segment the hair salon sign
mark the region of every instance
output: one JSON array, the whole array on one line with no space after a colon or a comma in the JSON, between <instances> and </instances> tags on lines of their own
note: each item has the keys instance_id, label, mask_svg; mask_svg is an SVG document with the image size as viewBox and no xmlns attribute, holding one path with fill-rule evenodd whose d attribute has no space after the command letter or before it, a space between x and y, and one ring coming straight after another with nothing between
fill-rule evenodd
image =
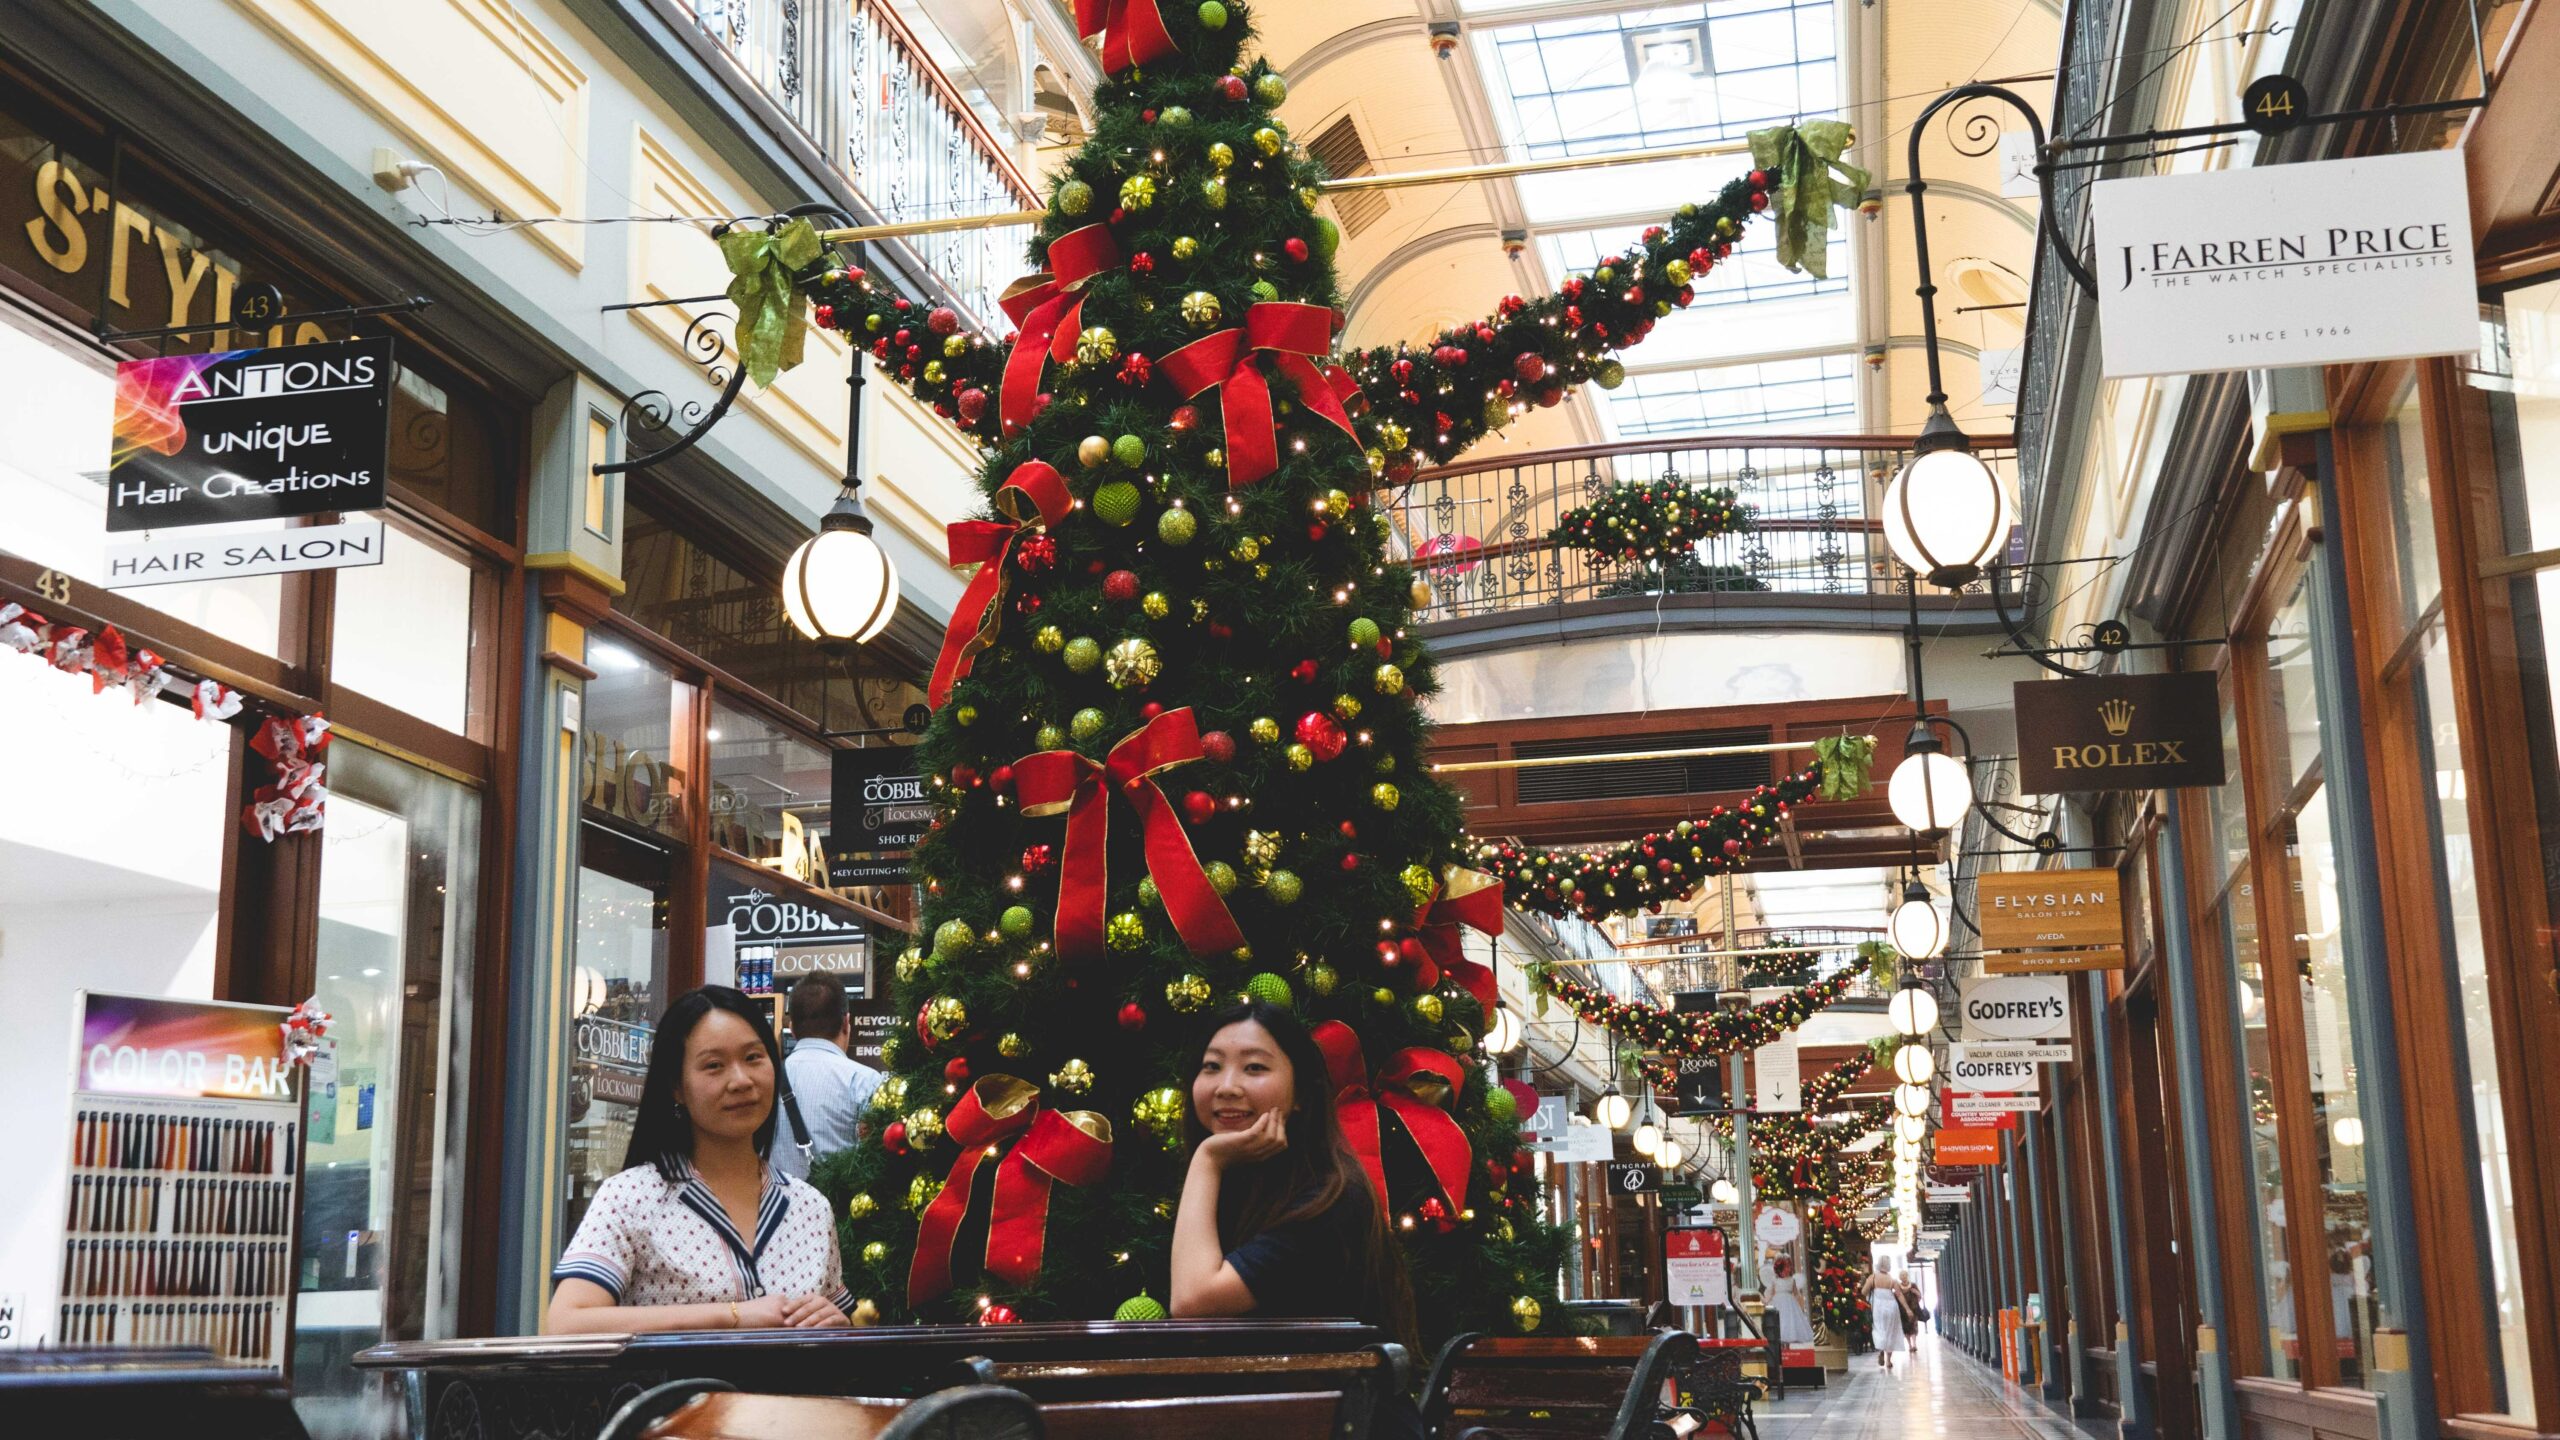
<instances>
[{"instance_id":1,"label":"hair salon sign","mask_svg":"<svg viewBox=\"0 0 2560 1440\"><path fill-rule=\"evenodd\" d=\"M2100 180L2092 193L2104 373L2107 378L2289 367L2470 352L2479 345L2471 228L2463 156L2455 150Z\"/></svg>"}]
</instances>

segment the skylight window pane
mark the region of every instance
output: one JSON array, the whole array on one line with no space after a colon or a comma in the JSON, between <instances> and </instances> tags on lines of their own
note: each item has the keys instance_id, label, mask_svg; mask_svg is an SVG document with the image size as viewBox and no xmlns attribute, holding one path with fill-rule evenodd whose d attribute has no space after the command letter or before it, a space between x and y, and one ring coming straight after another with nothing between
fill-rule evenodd
<instances>
[{"instance_id":1,"label":"skylight window pane","mask_svg":"<svg viewBox=\"0 0 2560 1440\"><path fill-rule=\"evenodd\" d=\"M1854 355L1844 351L1798 360L1763 362L1633 374L1619 391L1607 392L1609 420L1621 437L1636 438L1702 429L1711 432L1749 429L1772 432L1837 430L1855 421Z\"/></svg>"},{"instance_id":2,"label":"skylight window pane","mask_svg":"<svg viewBox=\"0 0 2560 1440\"><path fill-rule=\"evenodd\" d=\"M1771 8L1725 19L1710 14L1708 26L1718 72L1725 77L1752 68L1790 65L1799 58L1791 9L1786 8Z\"/></svg>"}]
</instances>

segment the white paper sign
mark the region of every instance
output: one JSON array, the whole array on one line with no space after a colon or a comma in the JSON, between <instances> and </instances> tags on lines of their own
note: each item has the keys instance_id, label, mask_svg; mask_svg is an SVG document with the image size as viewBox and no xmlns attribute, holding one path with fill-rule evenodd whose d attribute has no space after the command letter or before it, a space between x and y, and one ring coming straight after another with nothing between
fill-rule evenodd
<instances>
[{"instance_id":1,"label":"white paper sign","mask_svg":"<svg viewBox=\"0 0 2560 1440\"><path fill-rule=\"evenodd\" d=\"M2462 151L2444 150L2097 181L2092 198L2104 376L2109 378L2289 367L2472 352L2479 344L2471 223Z\"/></svg>"},{"instance_id":2,"label":"white paper sign","mask_svg":"<svg viewBox=\"0 0 2560 1440\"><path fill-rule=\"evenodd\" d=\"M1577 1118L1576 1122L1567 1126L1556 1154L1556 1159L1563 1162L1608 1162L1614 1158L1614 1130Z\"/></svg>"},{"instance_id":3,"label":"white paper sign","mask_svg":"<svg viewBox=\"0 0 2560 1440\"><path fill-rule=\"evenodd\" d=\"M1966 1042L2068 1038L2071 1031L2066 977L2055 975L1989 975L1963 978L1959 983L1959 1018L1962 1037Z\"/></svg>"},{"instance_id":4,"label":"white paper sign","mask_svg":"<svg viewBox=\"0 0 2560 1440\"><path fill-rule=\"evenodd\" d=\"M1983 347L1976 353L1981 383L1981 405L1988 410L2018 403L2023 347Z\"/></svg>"},{"instance_id":5,"label":"white paper sign","mask_svg":"<svg viewBox=\"0 0 2560 1440\"><path fill-rule=\"evenodd\" d=\"M2032 1094L1952 1094L1947 1097L1947 1108L1957 1125L1969 1126L1992 1120L2004 1113L2033 1113L2041 1108L2040 1097Z\"/></svg>"},{"instance_id":6,"label":"white paper sign","mask_svg":"<svg viewBox=\"0 0 2560 1440\"><path fill-rule=\"evenodd\" d=\"M2073 1059L2073 1047L2068 1044L2045 1044L2033 1042L1968 1042L1960 1047L1969 1058L1984 1063L2013 1063L2033 1065L2068 1063Z\"/></svg>"},{"instance_id":7,"label":"white paper sign","mask_svg":"<svg viewBox=\"0 0 2560 1440\"><path fill-rule=\"evenodd\" d=\"M1956 1044L1949 1048L1945 1071L1955 1090L1974 1093L1997 1092L2030 1093L2039 1090L2043 1068L2033 1060L1980 1055L1974 1045Z\"/></svg>"},{"instance_id":8,"label":"white paper sign","mask_svg":"<svg viewBox=\"0 0 2560 1440\"><path fill-rule=\"evenodd\" d=\"M377 565L384 561L384 529L379 519L352 519L329 525L242 532L165 531L154 538L105 545L105 588L120 590L175 583Z\"/></svg>"},{"instance_id":9,"label":"white paper sign","mask_svg":"<svg viewBox=\"0 0 2560 1440\"><path fill-rule=\"evenodd\" d=\"M1756 1089L1756 1108L1763 1112L1796 1112L1802 1109L1799 1052L1793 1033L1777 1043L1759 1048L1754 1053L1753 1071Z\"/></svg>"},{"instance_id":10,"label":"white paper sign","mask_svg":"<svg viewBox=\"0 0 2560 1440\"><path fill-rule=\"evenodd\" d=\"M2002 131L1999 143L2001 174L2001 196L2007 199L2040 197L2041 189L2035 170L2038 158L2033 134L2022 129Z\"/></svg>"},{"instance_id":11,"label":"white paper sign","mask_svg":"<svg viewBox=\"0 0 2560 1440\"><path fill-rule=\"evenodd\" d=\"M1973 1194L1969 1186L1955 1186L1928 1184L1923 1187L1926 1202L1932 1204L1947 1204L1970 1203Z\"/></svg>"},{"instance_id":12,"label":"white paper sign","mask_svg":"<svg viewBox=\"0 0 2560 1440\"><path fill-rule=\"evenodd\" d=\"M1774 1248L1783 1248L1792 1244L1801 1233L1801 1222L1791 1210L1774 1206L1760 1208L1755 1218L1754 1227L1755 1234L1762 1244Z\"/></svg>"}]
</instances>

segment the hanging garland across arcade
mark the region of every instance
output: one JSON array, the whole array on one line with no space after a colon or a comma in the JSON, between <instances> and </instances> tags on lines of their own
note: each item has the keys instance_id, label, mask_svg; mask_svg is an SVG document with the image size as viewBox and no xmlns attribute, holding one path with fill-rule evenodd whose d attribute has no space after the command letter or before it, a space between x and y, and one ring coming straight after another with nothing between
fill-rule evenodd
<instances>
[{"instance_id":1,"label":"hanging garland across arcade","mask_svg":"<svg viewBox=\"0 0 2560 1440\"><path fill-rule=\"evenodd\" d=\"M1677 1014L1654 1005L1628 1002L1574 978L1553 966L1532 966L1532 985L1542 994L1552 996L1583 1021L1600 1026L1643 1048L1684 1059L1768 1045L1845 996L1856 977L1845 971L1743 1010Z\"/></svg>"},{"instance_id":2,"label":"hanging garland across arcade","mask_svg":"<svg viewBox=\"0 0 2560 1440\"><path fill-rule=\"evenodd\" d=\"M1716 806L1707 814L1610 850L1598 852L1526 846L1507 840L1477 841L1471 864L1503 879L1511 906L1556 918L1578 915L1588 921L1657 910L1692 894L1707 877L1741 868L1755 849L1778 836L1782 817L1794 806L1818 798L1843 798L1864 792L1873 757L1873 741L1864 737L1827 737L1814 765L1756 789L1739 806Z\"/></svg>"},{"instance_id":3,"label":"hanging garland across arcade","mask_svg":"<svg viewBox=\"0 0 2560 1440\"><path fill-rule=\"evenodd\" d=\"M1614 562L1672 563L1689 558L1698 542L1714 537L1748 532L1753 526L1754 508L1741 502L1729 486L1695 486L1674 473L1655 478L1619 480L1592 502L1567 511L1549 533L1550 542L1561 547L1585 551Z\"/></svg>"}]
</instances>

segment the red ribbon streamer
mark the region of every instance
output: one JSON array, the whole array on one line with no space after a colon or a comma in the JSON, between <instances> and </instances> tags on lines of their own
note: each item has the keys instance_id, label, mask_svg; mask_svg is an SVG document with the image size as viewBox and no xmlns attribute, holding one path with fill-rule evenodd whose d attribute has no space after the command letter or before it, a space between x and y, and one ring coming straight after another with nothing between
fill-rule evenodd
<instances>
[{"instance_id":1,"label":"red ribbon streamer","mask_svg":"<svg viewBox=\"0 0 2560 1440\"><path fill-rule=\"evenodd\" d=\"M922 1305L951 1291L953 1247L968 1212L976 1169L990 1159L996 1141L1021 1132L1023 1138L998 1162L991 1200L984 1273L1012 1285L1029 1285L1044 1263L1047 1219L1053 1184L1092 1185L1108 1173L1112 1142L1110 1122L1094 1111L1061 1112L1040 1107L1038 1086L1018 1077L999 1074L981 1078L948 1117L944 1128L959 1150L942 1188L921 1216L909 1282L909 1304Z\"/></svg>"},{"instance_id":2,"label":"red ribbon streamer","mask_svg":"<svg viewBox=\"0 0 2560 1440\"><path fill-rule=\"evenodd\" d=\"M1105 954L1110 798L1117 792L1140 818L1146 865L1178 934L1194 955L1206 955L1244 945L1244 937L1205 873L1179 816L1152 777L1169 768L1203 757L1194 713L1187 707L1165 712L1116 743L1101 765L1072 750L1041 751L1016 762L1015 781L1024 816L1035 818L1065 812L1068 816L1060 860L1059 900L1054 929L1058 954L1069 962Z\"/></svg>"},{"instance_id":3,"label":"red ribbon streamer","mask_svg":"<svg viewBox=\"0 0 2560 1440\"><path fill-rule=\"evenodd\" d=\"M1357 1034L1341 1021L1329 1021L1317 1027L1312 1035L1326 1059L1329 1078L1335 1089L1338 1114L1349 1145L1360 1162L1383 1214L1390 1208L1383 1163L1384 1127L1381 1111L1392 1114L1415 1145L1453 1215L1464 1209L1472 1168L1472 1146L1451 1114L1407 1092L1417 1077L1430 1076L1456 1094L1464 1081L1464 1066L1451 1055L1419 1046L1401 1050L1377 1072L1373 1086Z\"/></svg>"},{"instance_id":4,"label":"red ribbon streamer","mask_svg":"<svg viewBox=\"0 0 2560 1440\"><path fill-rule=\"evenodd\" d=\"M1462 924L1489 936L1499 936L1503 925L1503 883L1489 875L1452 866L1438 895L1423 907L1415 922L1423 944L1435 963L1478 1001L1489 1023L1498 1002L1496 978L1492 968L1465 955L1459 929Z\"/></svg>"},{"instance_id":5,"label":"red ribbon streamer","mask_svg":"<svg viewBox=\"0 0 2560 1440\"><path fill-rule=\"evenodd\" d=\"M999 305L1018 328L1004 370L998 409L1002 433L1011 438L1036 414L1042 371L1049 358L1063 363L1072 358L1080 328L1081 290L1094 276L1119 264L1120 254L1106 225L1084 226L1052 241L1046 254L1052 270L1018 279L999 298Z\"/></svg>"},{"instance_id":6,"label":"red ribbon streamer","mask_svg":"<svg viewBox=\"0 0 2560 1440\"><path fill-rule=\"evenodd\" d=\"M1036 526L1055 526L1068 514L1073 502L1064 478L1049 464L1035 460L1018 465L995 494L993 505L1012 522L971 520L947 525L948 557L954 567L974 563L980 566L952 612L928 690L928 704L939 709L948 699L953 685L971 671L976 653L993 643L1001 620L1000 608L1009 553L1016 540Z\"/></svg>"},{"instance_id":7,"label":"red ribbon streamer","mask_svg":"<svg viewBox=\"0 0 2560 1440\"><path fill-rule=\"evenodd\" d=\"M1116 74L1132 66L1145 65L1174 52L1176 47L1154 0L1076 0L1075 13L1079 36L1103 35L1102 59L1106 73Z\"/></svg>"},{"instance_id":8,"label":"red ribbon streamer","mask_svg":"<svg viewBox=\"0 0 2560 1440\"><path fill-rule=\"evenodd\" d=\"M1259 302L1247 310L1244 327L1215 332L1162 357L1157 367L1186 399L1212 387L1221 387L1220 405L1231 489L1247 485L1271 474L1280 463L1269 379L1254 359L1257 352L1293 386L1301 404L1357 440L1342 401L1358 387L1338 365L1320 369L1310 358L1330 353L1332 311L1323 306L1285 302Z\"/></svg>"}]
</instances>

